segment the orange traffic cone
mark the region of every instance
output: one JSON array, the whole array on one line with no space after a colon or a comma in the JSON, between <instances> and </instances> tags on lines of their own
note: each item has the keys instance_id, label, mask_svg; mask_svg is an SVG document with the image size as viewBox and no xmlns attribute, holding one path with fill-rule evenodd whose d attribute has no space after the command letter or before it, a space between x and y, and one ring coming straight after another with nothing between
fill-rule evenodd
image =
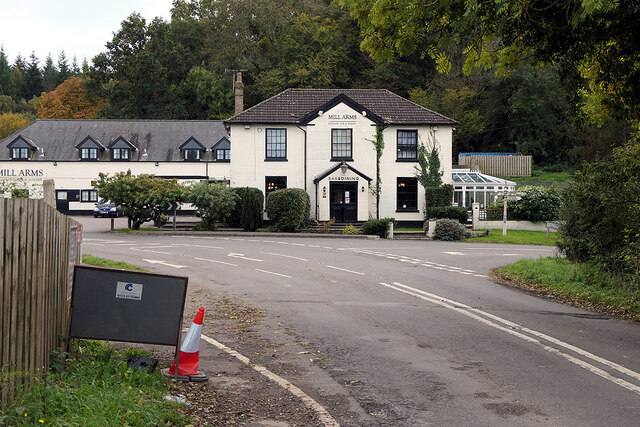
<instances>
[{"instance_id":1,"label":"orange traffic cone","mask_svg":"<svg viewBox=\"0 0 640 427\"><path fill-rule=\"evenodd\" d=\"M205 310L202 306L198 311L192 324L181 346L178 358L176 359L178 363L177 373L176 370L176 361L164 374L173 377L183 381L188 381L199 382L208 380L206 376L198 372L199 356L199 351L204 313Z\"/></svg>"}]
</instances>

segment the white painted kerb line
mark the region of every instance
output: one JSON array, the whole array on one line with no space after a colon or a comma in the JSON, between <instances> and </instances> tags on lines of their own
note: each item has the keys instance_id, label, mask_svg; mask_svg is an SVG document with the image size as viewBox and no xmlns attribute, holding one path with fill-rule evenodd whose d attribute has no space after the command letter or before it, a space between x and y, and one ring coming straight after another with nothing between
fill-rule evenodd
<instances>
[{"instance_id":1,"label":"white painted kerb line","mask_svg":"<svg viewBox=\"0 0 640 427\"><path fill-rule=\"evenodd\" d=\"M593 365L547 345L532 337L522 334L526 332L530 334L549 341L559 346L575 352L585 357L636 379L640 379L640 374L622 366L552 337L542 333L529 329L494 315L458 302L423 291L394 281L394 284L380 283L380 284L391 289L422 299L452 310L492 327L531 343L539 345L546 351L559 356L585 369L635 393L640 394L640 387L619 378L613 376L607 372ZM480 316L486 316L507 326L502 326Z\"/></svg>"},{"instance_id":2,"label":"white painted kerb line","mask_svg":"<svg viewBox=\"0 0 640 427\"><path fill-rule=\"evenodd\" d=\"M205 335L201 335L201 338L210 344L236 358L259 373L263 375L283 388L302 400L305 405L317 413L321 422L326 426L331 427L339 427L340 425L329 413L328 411L300 389L281 377L262 366L253 364L247 357L219 342Z\"/></svg>"}]
</instances>

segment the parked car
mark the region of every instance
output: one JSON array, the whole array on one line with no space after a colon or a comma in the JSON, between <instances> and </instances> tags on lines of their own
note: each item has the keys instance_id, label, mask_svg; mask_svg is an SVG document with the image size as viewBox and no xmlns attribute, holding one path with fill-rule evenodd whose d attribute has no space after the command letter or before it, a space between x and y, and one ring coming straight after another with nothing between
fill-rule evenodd
<instances>
[{"instance_id":1,"label":"parked car","mask_svg":"<svg viewBox=\"0 0 640 427\"><path fill-rule=\"evenodd\" d=\"M121 210L113 202L102 200L97 203L95 209L94 207L93 214L94 218L103 217L112 217L116 218L122 215Z\"/></svg>"}]
</instances>

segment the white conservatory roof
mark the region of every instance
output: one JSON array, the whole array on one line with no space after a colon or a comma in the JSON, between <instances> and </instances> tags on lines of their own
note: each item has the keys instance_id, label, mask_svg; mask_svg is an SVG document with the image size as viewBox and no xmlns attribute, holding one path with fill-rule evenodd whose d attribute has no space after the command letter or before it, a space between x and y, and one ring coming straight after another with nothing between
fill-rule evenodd
<instances>
[{"instance_id":1,"label":"white conservatory roof","mask_svg":"<svg viewBox=\"0 0 640 427\"><path fill-rule=\"evenodd\" d=\"M491 185L516 186L515 182L483 174L479 172L468 169L454 169L452 172L452 180L454 185L458 184L469 185L484 185L488 184Z\"/></svg>"}]
</instances>

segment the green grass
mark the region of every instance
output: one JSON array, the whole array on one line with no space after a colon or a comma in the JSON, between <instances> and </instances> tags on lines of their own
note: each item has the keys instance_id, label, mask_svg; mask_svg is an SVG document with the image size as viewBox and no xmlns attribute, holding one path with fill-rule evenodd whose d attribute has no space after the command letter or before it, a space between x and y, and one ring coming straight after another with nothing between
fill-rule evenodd
<instances>
[{"instance_id":1,"label":"green grass","mask_svg":"<svg viewBox=\"0 0 640 427\"><path fill-rule=\"evenodd\" d=\"M479 242L502 243L520 244L537 245L554 246L559 236L557 232L553 232L549 233L549 238L546 237L546 232L542 231L533 231L507 230L507 236L502 236L502 229L492 229L490 234L487 236L466 239L467 242Z\"/></svg>"},{"instance_id":2,"label":"green grass","mask_svg":"<svg viewBox=\"0 0 640 427\"><path fill-rule=\"evenodd\" d=\"M175 404L162 401L163 396L167 394L167 380L157 371L150 374L143 370L129 369L124 361L108 359L114 353L104 342L89 342L79 346L74 350L86 351L99 357L92 358L69 359L65 371L58 374L49 373L3 412L0 412L0 425L26 425L87 426L140 426L163 425L186 426L191 421L180 413L180 408Z\"/></svg>"},{"instance_id":3,"label":"green grass","mask_svg":"<svg viewBox=\"0 0 640 427\"><path fill-rule=\"evenodd\" d=\"M394 228L394 231L424 231L424 229L422 228L416 227L410 228L412 227L405 227L403 228Z\"/></svg>"},{"instance_id":4,"label":"green grass","mask_svg":"<svg viewBox=\"0 0 640 427\"><path fill-rule=\"evenodd\" d=\"M122 261L115 261L107 259L101 258L91 255L86 254L82 256L82 262L86 264L91 265L108 268L120 269L147 272L148 270L138 266L132 265Z\"/></svg>"},{"instance_id":5,"label":"green grass","mask_svg":"<svg viewBox=\"0 0 640 427\"><path fill-rule=\"evenodd\" d=\"M508 280L522 287L597 311L617 315L622 317L640 319L640 290L636 284L626 282L594 266L586 264L578 264L562 258L544 258L535 260L523 260L496 270L496 275L500 278Z\"/></svg>"}]
</instances>

